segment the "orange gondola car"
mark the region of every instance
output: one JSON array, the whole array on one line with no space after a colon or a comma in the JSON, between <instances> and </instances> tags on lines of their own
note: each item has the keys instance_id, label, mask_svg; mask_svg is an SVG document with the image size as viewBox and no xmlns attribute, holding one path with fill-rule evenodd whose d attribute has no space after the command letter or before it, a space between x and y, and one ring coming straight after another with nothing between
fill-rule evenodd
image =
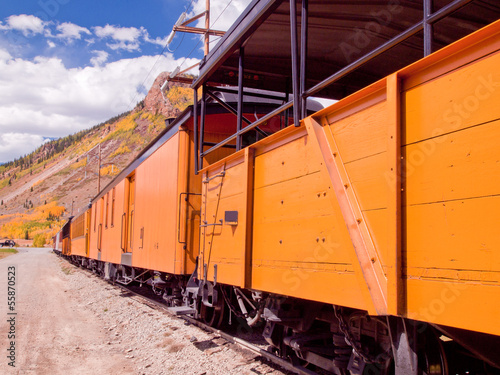
<instances>
[{"instance_id":1,"label":"orange gondola car","mask_svg":"<svg viewBox=\"0 0 500 375\"><path fill-rule=\"evenodd\" d=\"M498 374L500 370L500 242L496 218L499 210L500 136L500 7L495 0L349 1L293 0L254 0L201 63L199 77L192 83L196 103L182 114L111 183L95 197L85 219L88 253L77 260L115 282L148 284L166 300L176 314L189 314L216 327L228 318L246 330L259 330L275 354L292 362L304 373L415 375ZM311 111L307 101L319 97L335 101L325 109Z\"/></svg>"}]
</instances>

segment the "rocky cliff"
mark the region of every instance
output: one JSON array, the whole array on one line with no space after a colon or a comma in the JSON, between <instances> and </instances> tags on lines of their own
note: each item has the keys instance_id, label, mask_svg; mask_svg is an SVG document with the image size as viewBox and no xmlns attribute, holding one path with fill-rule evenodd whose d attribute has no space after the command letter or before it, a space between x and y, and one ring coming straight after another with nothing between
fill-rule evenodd
<instances>
[{"instance_id":1,"label":"rocky cliff","mask_svg":"<svg viewBox=\"0 0 500 375\"><path fill-rule=\"evenodd\" d=\"M191 90L188 84L173 82L169 82L162 93L161 88L169 76L170 72L162 72L155 80L146 97L143 102L143 110L153 114L161 114L168 118L173 117L177 117L186 106L192 103L192 95ZM182 101L188 101L183 105L178 105L177 101L182 97ZM174 92L182 92L182 95L173 95ZM188 99L190 95L191 100Z\"/></svg>"}]
</instances>

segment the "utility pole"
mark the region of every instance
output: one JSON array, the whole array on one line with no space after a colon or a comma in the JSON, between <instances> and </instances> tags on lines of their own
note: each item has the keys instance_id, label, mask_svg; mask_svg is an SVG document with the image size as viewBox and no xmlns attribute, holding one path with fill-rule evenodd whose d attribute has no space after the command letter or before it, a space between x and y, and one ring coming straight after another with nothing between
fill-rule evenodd
<instances>
[{"instance_id":1,"label":"utility pole","mask_svg":"<svg viewBox=\"0 0 500 375\"><path fill-rule=\"evenodd\" d=\"M98 165L98 195L100 192L100 181L101 173L100 175L101 163L101 143L98 144L99 148Z\"/></svg>"},{"instance_id":2,"label":"utility pole","mask_svg":"<svg viewBox=\"0 0 500 375\"><path fill-rule=\"evenodd\" d=\"M167 40L167 46L169 46L173 39L177 31L189 33L204 34L204 56L208 55L209 51L209 39L210 35L222 37L226 31L222 31L210 29L210 0L206 0L206 10L202 13L195 16L185 21L186 16L186 12L182 13L178 20L174 25L172 31ZM177 82L191 84L193 80L189 78L177 76L178 75L186 72L200 64L198 62L192 66L181 71L179 67L171 73L164 83L161 88L162 96L164 90L167 86L168 82ZM188 26L191 23L205 16L205 28L200 28Z\"/></svg>"},{"instance_id":3,"label":"utility pole","mask_svg":"<svg viewBox=\"0 0 500 375\"><path fill-rule=\"evenodd\" d=\"M75 199L76 198L78 198L78 196L74 196L76 197L73 197L71 207L71 216L73 216L73 210Z\"/></svg>"},{"instance_id":4,"label":"utility pole","mask_svg":"<svg viewBox=\"0 0 500 375\"><path fill-rule=\"evenodd\" d=\"M205 29L208 31L205 33L204 50L204 56L208 55L209 51L209 34L208 32L210 28L210 0L206 0L206 5L205 24Z\"/></svg>"},{"instance_id":5,"label":"utility pole","mask_svg":"<svg viewBox=\"0 0 500 375\"><path fill-rule=\"evenodd\" d=\"M218 36L223 36L226 31L222 31L210 29L210 0L206 0L206 10L202 13L191 18L185 21L186 13L184 12L173 27L172 31L167 40L167 45L169 45L172 41L176 31L190 33L203 34L205 38L204 41L204 53L206 56L209 52L209 35ZM205 27L203 28L192 27L187 25L199 19L205 15Z\"/></svg>"},{"instance_id":6,"label":"utility pole","mask_svg":"<svg viewBox=\"0 0 500 375\"><path fill-rule=\"evenodd\" d=\"M101 174L100 176L101 162L101 143L99 143L99 144L95 146L87 152L87 165L90 161L89 155L97 146L98 148L98 158L97 169L98 169L97 173L98 179L97 194L99 194L100 190L100 180ZM85 171L85 178L87 178L87 166L86 164Z\"/></svg>"}]
</instances>

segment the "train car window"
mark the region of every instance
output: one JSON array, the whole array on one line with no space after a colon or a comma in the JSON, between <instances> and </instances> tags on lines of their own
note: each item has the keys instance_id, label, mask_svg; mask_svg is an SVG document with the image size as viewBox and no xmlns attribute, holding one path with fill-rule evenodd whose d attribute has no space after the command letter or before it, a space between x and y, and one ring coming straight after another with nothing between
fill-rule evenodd
<instances>
[{"instance_id":1,"label":"train car window","mask_svg":"<svg viewBox=\"0 0 500 375\"><path fill-rule=\"evenodd\" d=\"M111 227L114 227L114 221L115 203L115 188L112 189L112 194L111 211L111 221L110 223Z\"/></svg>"}]
</instances>

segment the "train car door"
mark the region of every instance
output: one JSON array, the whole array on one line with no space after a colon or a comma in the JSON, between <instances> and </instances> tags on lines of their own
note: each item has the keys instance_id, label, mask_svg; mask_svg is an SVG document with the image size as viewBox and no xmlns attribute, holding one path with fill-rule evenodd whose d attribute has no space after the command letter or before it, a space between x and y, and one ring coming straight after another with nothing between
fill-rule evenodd
<instances>
[{"instance_id":1,"label":"train car door","mask_svg":"<svg viewBox=\"0 0 500 375\"><path fill-rule=\"evenodd\" d=\"M128 213L127 238L125 249L125 252L132 252L133 248L133 235L134 231L135 211L135 174L128 178L129 182L128 197Z\"/></svg>"},{"instance_id":2,"label":"train car door","mask_svg":"<svg viewBox=\"0 0 500 375\"><path fill-rule=\"evenodd\" d=\"M97 247L98 253L98 258L100 261L100 256L102 249L102 242L103 230L104 210L104 197L101 197L100 202L100 219L98 227Z\"/></svg>"},{"instance_id":3,"label":"train car door","mask_svg":"<svg viewBox=\"0 0 500 375\"><path fill-rule=\"evenodd\" d=\"M91 216L91 209L89 209L85 214L85 253L87 257L89 257L90 245L90 236Z\"/></svg>"}]
</instances>

